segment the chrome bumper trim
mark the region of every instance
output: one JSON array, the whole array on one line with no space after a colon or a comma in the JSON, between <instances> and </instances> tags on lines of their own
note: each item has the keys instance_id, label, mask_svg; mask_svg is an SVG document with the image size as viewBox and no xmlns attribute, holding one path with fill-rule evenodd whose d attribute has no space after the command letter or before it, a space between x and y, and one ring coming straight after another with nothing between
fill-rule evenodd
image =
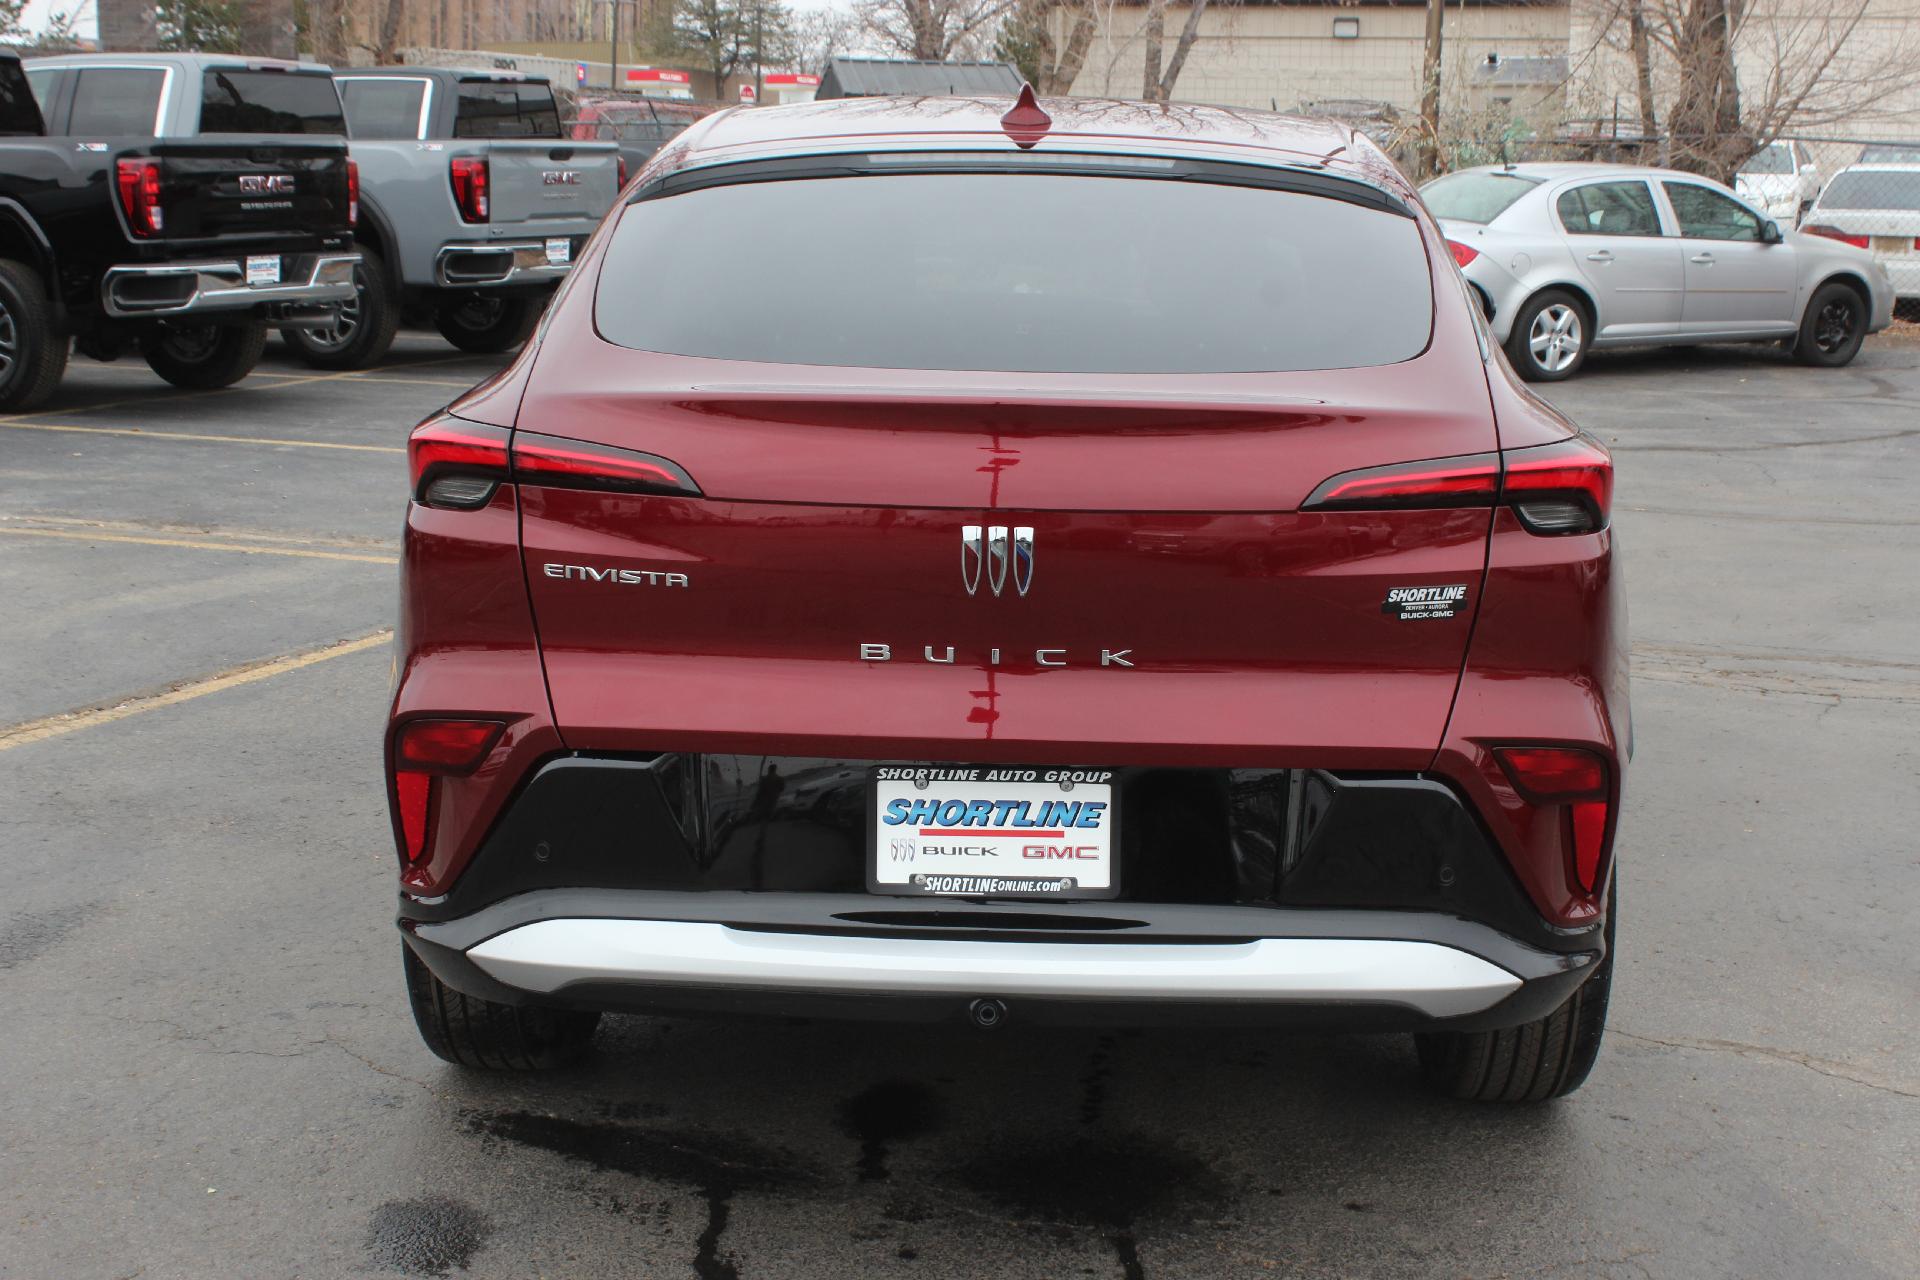
<instances>
[{"instance_id":1,"label":"chrome bumper trim","mask_svg":"<svg viewBox=\"0 0 1920 1280\"><path fill-rule=\"evenodd\" d=\"M545 240L450 244L442 246L436 255L434 274L436 284L443 287L484 287L562 279L572 267L572 261L555 265L547 260ZM462 269L461 258L479 258Z\"/></svg>"},{"instance_id":2,"label":"chrome bumper trim","mask_svg":"<svg viewBox=\"0 0 1920 1280\"><path fill-rule=\"evenodd\" d=\"M294 276L276 285L246 285L243 259L112 266L105 273L101 284L103 307L111 317L168 316L245 308L261 304L323 304L350 300L354 296L353 269L359 261L358 253L281 255L284 270ZM120 287L135 281L184 283L178 297L148 299L125 296Z\"/></svg>"},{"instance_id":3,"label":"chrome bumper trim","mask_svg":"<svg viewBox=\"0 0 1920 1280\"><path fill-rule=\"evenodd\" d=\"M490 976L514 988L546 995L580 983L602 982L871 994L1387 1005L1410 1007L1437 1019L1486 1011L1522 985L1517 975L1467 952L1437 943L1379 939L1269 938L1218 944L1089 942L1055 943L910 939L752 931L709 922L564 918L538 921L507 930L472 947L466 955Z\"/></svg>"}]
</instances>

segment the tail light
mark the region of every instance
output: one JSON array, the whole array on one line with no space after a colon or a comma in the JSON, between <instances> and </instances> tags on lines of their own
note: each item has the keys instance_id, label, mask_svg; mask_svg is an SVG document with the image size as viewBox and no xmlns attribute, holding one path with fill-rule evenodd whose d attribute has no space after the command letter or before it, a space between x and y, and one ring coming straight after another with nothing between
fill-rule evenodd
<instances>
[{"instance_id":1,"label":"tail light","mask_svg":"<svg viewBox=\"0 0 1920 1280\"><path fill-rule=\"evenodd\" d=\"M1806 233L1838 241L1857 248L1865 249L1869 247L1869 238L1864 235L1850 235L1829 224L1809 224L1800 229ZM1920 246L1920 238L1916 238L1916 244Z\"/></svg>"},{"instance_id":2,"label":"tail light","mask_svg":"<svg viewBox=\"0 0 1920 1280\"><path fill-rule=\"evenodd\" d=\"M522 431L511 435L506 429L442 416L417 427L408 441L412 492L416 500L437 508L474 509L490 502L498 485L507 481L548 487L700 496L701 490L684 470L669 460L641 452Z\"/></svg>"},{"instance_id":3,"label":"tail light","mask_svg":"<svg viewBox=\"0 0 1920 1280\"><path fill-rule=\"evenodd\" d=\"M658 493L699 496L700 491L689 475L676 464L655 455L521 431L514 436L510 455L514 482L535 485L641 493Z\"/></svg>"},{"instance_id":4,"label":"tail light","mask_svg":"<svg viewBox=\"0 0 1920 1280\"><path fill-rule=\"evenodd\" d=\"M1465 268L1480 255L1480 251L1467 245L1449 240L1447 244L1453 258L1457 265L1461 268Z\"/></svg>"},{"instance_id":5,"label":"tail light","mask_svg":"<svg viewBox=\"0 0 1920 1280\"><path fill-rule=\"evenodd\" d=\"M487 505L498 485L507 478L509 430L442 416L417 427L409 438L408 448L413 497L428 506L469 509Z\"/></svg>"},{"instance_id":6,"label":"tail light","mask_svg":"<svg viewBox=\"0 0 1920 1280\"><path fill-rule=\"evenodd\" d=\"M407 870L402 877L418 877L429 855L435 819L439 777L469 775L483 763L504 732L505 724L491 720L433 719L406 722L395 733L390 754L392 800L401 855Z\"/></svg>"},{"instance_id":7,"label":"tail light","mask_svg":"<svg viewBox=\"0 0 1920 1280\"><path fill-rule=\"evenodd\" d=\"M1582 434L1548 445L1372 468L1339 474L1321 483L1302 505L1302 511L1417 509L1510 506L1529 532L1546 535L1589 533L1605 528L1610 516L1612 469L1610 454L1596 440Z\"/></svg>"},{"instance_id":8,"label":"tail light","mask_svg":"<svg viewBox=\"0 0 1920 1280\"><path fill-rule=\"evenodd\" d=\"M161 233L164 225L164 213L161 203L161 163L151 159L119 159L116 165L116 177L119 196L129 229L137 237L150 237Z\"/></svg>"},{"instance_id":9,"label":"tail light","mask_svg":"<svg viewBox=\"0 0 1920 1280\"><path fill-rule=\"evenodd\" d=\"M359 214L360 192L360 177L357 162L350 157L347 161L347 220L350 227L357 226Z\"/></svg>"},{"instance_id":10,"label":"tail light","mask_svg":"<svg viewBox=\"0 0 1920 1280\"><path fill-rule=\"evenodd\" d=\"M624 190L627 183L628 175L627 163L624 156L618 156L617 161L617 188Z\"/></svg>"},{"instance_id":11,"label":"tail light","mask_svg":"<svg viewBox=\"0 0 1920 1280\"><path fill-rule=\"evenodd\" d=\"M1521 798L1536 807L1562 809L1562 845L1566 850L1573 884L1586 894L1593 895L1601 882L1610 831L1611 790L1608 766L1598 754L1581 749L1557 747L1501 747L1493 753Z\"/></svg>"},{"instance_id":12,"label":"tail light","mask_svg":"<svg viewBox=\"0 0 1920 1280\"><path fill-rule=\"evenodd\" d=\"M456 205L463 220L469 223L487 223L490 215L490 174L488 160L484 157L456 157L450 160L450 179Z\"/></svg>"}]
</instances>

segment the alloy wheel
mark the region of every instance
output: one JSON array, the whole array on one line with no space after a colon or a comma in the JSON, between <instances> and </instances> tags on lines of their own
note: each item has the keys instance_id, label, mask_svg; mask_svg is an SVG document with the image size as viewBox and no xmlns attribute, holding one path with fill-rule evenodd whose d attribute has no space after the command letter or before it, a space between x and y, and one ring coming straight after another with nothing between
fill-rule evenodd
<instances>
[{"instance_id":1,"label":"alloy wheel","mask_svg":"<svg viewBox=\"0 0 1920 1280\"><path fill-rule=\"evenodd\" d=\"M355 292L353 297L336 305L331 324L309 327L306 332L313 346L328 350L340 350L350 345L361 326L362 299L365 289L365 278L361 267L354 268Z\"/></svg>"},{"instance_id":2,"label":"alloy wheel","mask_svg":"<svg viewBox=\"0 0 1920 1280\"><path fill-rule=\"evenodd\" d=\"M478 333L486 331L499 322L505 305L504 299L491 297L469 297L452 309L452 318L460 327Z\"/></svg>"},{"instance_id":3,"label":"alloy wheel","mask_svg":"<svg viewBox=\"0 0 1920 1280\"><path fill-rule=\"evenodd\" d=\"M12 373L18 358L19 335L12 311L0 300L0 382L4 382Z\"/></svg>"},{"instance_id":4,"label":"alloy wheel","mask_svg":"<svg viewBox=\"0 0 1920 1280\"><path fill-rule=\"evenodd\" d=\"M1555 303L1539 311L1530 328L1528 345L1534 359L1540 368L1550 373L1562 372L1571 366L1580 354L1583 335L1581 316L1575 307L1564 303Z\"/></svg>"},{"instance_id":5,"label":"alloy wheel","mask_svg":"<svg viewBox=\"0 0 1920 1280\"><path fill-rule=\"evenodd\" d=\"M1831 354L1843 348L1851 338L1855 327L1855 309L1849 302L1837 300L1826 304L1816 318L1814 338L1816 347L1824 353Z\"/></svg>"}]
</instances>

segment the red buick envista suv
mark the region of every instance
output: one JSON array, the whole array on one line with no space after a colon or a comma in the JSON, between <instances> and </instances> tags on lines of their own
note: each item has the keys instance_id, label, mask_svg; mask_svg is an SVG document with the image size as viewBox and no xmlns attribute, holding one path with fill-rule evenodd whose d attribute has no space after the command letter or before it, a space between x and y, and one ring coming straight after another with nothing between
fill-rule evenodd
<instances>
[{"instance_id":1,"label":"red buick envista suv","mask_svg":"<svg viewBox=\"0 0 1920 1280\"><path fill-rule=\"evenodd\" d=\"M602 1012L730 1012L1121 1025L1190 1020L1414 1032L1425 1077L1456 1097L1528 1102L1571 1092L1589 1072L1602 1037L1610 978L1612 856L1629 734L1624 606L1612 554L1609 454L1515 381L1413 188L1364 137L1339 125L1249 111L1023 98L861 100L723 113L692 127L629 184L517 361L413 431L396 695L386 744L408 992L428 1047L468 1067L551 1067L583 1051Z\"/></svg>"}]
</instances>

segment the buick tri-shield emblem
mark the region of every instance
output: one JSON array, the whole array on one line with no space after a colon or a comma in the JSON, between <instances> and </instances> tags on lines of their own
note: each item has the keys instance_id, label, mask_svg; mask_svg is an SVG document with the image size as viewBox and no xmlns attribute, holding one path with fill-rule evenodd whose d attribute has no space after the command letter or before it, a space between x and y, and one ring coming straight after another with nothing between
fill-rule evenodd
<instances>
[{"instance_id":1,"label":"buick tri-shield emblem","mask_svg":"<svg viewBox=\"0 0 1920 1280\"><path fill-rule=\"evenodd\" d=\"M976 595L984 582L994 596L1002 596L1010 575L1017 594L1025 597L1031 585L1034 568L1034 529L1030 527L982 526L963 526L962 574L965 587L969 595Z\"/></svg>"}]
</instances>

